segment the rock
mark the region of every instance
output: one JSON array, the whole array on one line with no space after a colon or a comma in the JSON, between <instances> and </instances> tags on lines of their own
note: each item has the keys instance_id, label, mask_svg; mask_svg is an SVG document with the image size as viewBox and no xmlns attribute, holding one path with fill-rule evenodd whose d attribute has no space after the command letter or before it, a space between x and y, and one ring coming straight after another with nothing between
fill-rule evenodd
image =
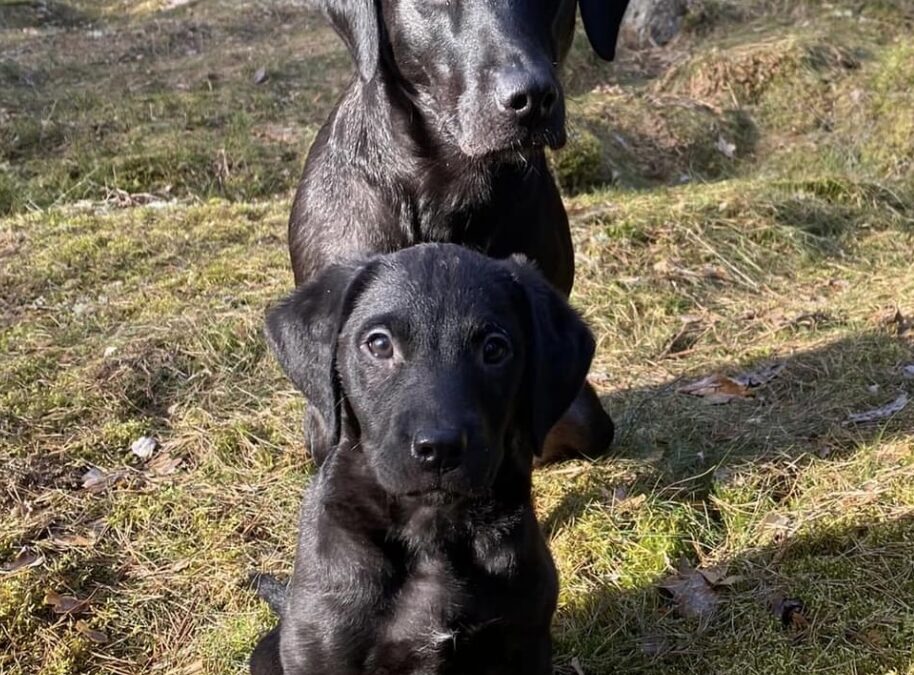
<instances>
[{"instance_id":1,"label":"rock","mask_svg":"<svg viewBox=\"0 0 914 675\"><path fill-rule=\"evenodd\" d=\"M621 43L632 50L667 45L678 33L688 9L688 0L631 0L620 33Z\"/></svg>"}]
</instances>

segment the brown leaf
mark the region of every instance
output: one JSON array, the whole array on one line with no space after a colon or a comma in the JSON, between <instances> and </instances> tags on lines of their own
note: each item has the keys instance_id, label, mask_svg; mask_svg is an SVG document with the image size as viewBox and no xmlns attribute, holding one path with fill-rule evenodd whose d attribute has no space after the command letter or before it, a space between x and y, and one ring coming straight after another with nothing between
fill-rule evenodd
<instances>
[{"instance_id":1,"label":"brown leaf","mask_svg":"<svg viewBox=\"0 0 914 675\"><path fill-rule=\"evenodd\" d=\"M171 572L176 573L182 571L190 566L191 561L188 559L180 559L173 563L169 568Z\"/></svg>"},{"instance_id":2,"label":"brown leaf","mask_svg":"<svg viewBox=\"0 0 914 675\"><path fill-rule=\"evenodd\" d=\"M774 363L757 370L730 377L720 374L712 375L679 388L677 392L703 398L707 404L724 404L736 399L745 399L752 396L752 390L765 385L778 376L786 366L782 363Z\"/></svg>"},{"instance_id":3,"label":"brown leaf","mask_svg":"<svg viewBox=\"0 0 914 675\"><path fill-rule=\"evenodd\" d=\"M45 596L44 600L45 604L50 605L55 613L60 614L72 614L82 612L88 604L88 600L81 600L73 596L59 594L54 591L48 591Z\"/></svg>"},{"instance_id":4,"label":"brown leaf","mask_svg":"<svg viewBox=\"0 0 914 675\"><path fill-rule=\"evenodd\" d=\"M45 557L40 553L27 551L23 549L16 558L3 564L0 569L4 573L13 574L22 570L39 566L44 563Z\"/></svg>"},{"instance_id":5,"label":"brown leaf","mask_svg":"<svg viewBox=\"0 0 914 675\"><path fill-rule=\"evenodd\" d=\"M782 514L771 512L766 515L759 524L760 536L761 543L780 543L788 536L791 523L790 518Z\"/></svg>"},{"instance_id":6,"label":"brown leaf","mask_svg":"<svg viewBox=\"0 0 914 675\"><path fill-rule=\"evenodd\" d=\"M172 457L168 451L163 451L146 463L146 470L153 475L160 476L166 476L174 474L183 462L183 459Z\"/></svg>"},{"instance_id":7,"label":"brown leaf","mask_svg":"<svg viewBox=\"0 0 914 675\"><path fill-rule=\"evenodd\" d=\"M106 644L109 640L108 635L103 631L91 628L85 621L81 620L76 622L76 629L90 640L98 644Z\"/></svg>"},{"instance_id":8,"label":"brown leaf","mask_svg":"<svg viewBox=\"0 0 914 675\"><path fill-rule=\"evenodd\" d=\"M862 640L871 647L879 649L880 648L884 648L888 643L886 636L877 628L869 628L862 633L861 636Z\"/></svg>"},{"instance_id":9,"label":"brown leaf","mask_svg":"<svg viewBox=\"0 0 914 675\"><path fill-rule=\"evenodd\" d=\"M108 474L102 470L96 467L91 467L82 477L82 488L91 491L98 491L107 487L108 479Z\"/></svg>"},{"instance_id":10,"label":"brown leaf","mask_svg":"<svg viewBox=\"0 0 914 675\"><path fill-rule=\"evenodd\" d=\"M54 545L62 548L83 547L93 546L95 543L95 535L85 536L79 534L55 533L51 535L50 540Z\"/></svg>"},{"instance_id":11,"label":"brown leaf","mask_svg":"<svg viewBox=\"0 0 914 675\"><path fill-rule=\"evenodd\" d=\"M82 477L82 485L83 489L93 492L99 492L104 490L122 480L127 474L123 471L107 472L97 467L91 467Z\"/></svg>"},{"instance_id":12,"label":"brown leaf","mask_svg":"<svg viewBox=\"0 0 914 675\"><path fill-rule=\"evenodd\" d=\"M669 577L658 586L658 590L674 604L676 610L681 616L689 618L706 618L712 615L716 609L718 602L718 596L712 586L698 569L683 570Z\"/></svg>"},{"instance_id":13,"label":"brown leaf","mask_svg":"<svg viewBox=\"0 0 914 675\"><path fill-rule=\"evenodd\" d=\"M710 376L679 388L678 392L690 395L700 397L708 404L724 404L736 399L748 398L750 394L747 387L726 376L718 374Z\"/></svg>"},{"instance_id":14,"label":"brown leaf","mask_svg":"<svg viewBox=\"0 0 914 675\"><path fill-rule=\"evenodd\" d=\"M895 331L898 335L904 334L908 328L908 322L906 318L899 308L896 307L893 313L884 320L884 323L894 327Z\"/></svg>"},{"instance_id":15,"label":"brown leaf","mask_svg":"<svg viewBox=\"0 0 914 675\"><path fill-rule=\"evenodd\" d=\"M712 587L729 587L741 581L742 575L727 575L727 568L724 566L716 566L697 570Z\"/></svg>"},{"instance_id":16,"label":"brown leaf","mask_svg":"<svg viewBox=\"0 0 914 675\"><path fill-rule=\"evenodd\" d=\"M768 604L770 611L780 620L783 627L801 631L809 627L809 621L806 615L806 609L802 600L795 598L788 598L780 593L775 593L769 597Z\"/></svg>"}]
</instances>

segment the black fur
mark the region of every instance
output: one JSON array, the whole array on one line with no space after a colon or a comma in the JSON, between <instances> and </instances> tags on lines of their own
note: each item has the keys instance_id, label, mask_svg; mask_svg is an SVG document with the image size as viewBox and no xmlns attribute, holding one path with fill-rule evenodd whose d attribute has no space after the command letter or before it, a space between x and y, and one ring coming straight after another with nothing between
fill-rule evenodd
<instances>
[{"instance_id":1,"label":"black fur","mask_svg":"<svg viewBox=\"0 0 914 675\"><path fill-rule=\"evenodd\" d=\"M426 244L356 264L329 268L269 313L268 334L284 371L330 381L336 418L334 444L303 501L296 561L279 627L263 638L250 660L253 675L546 675L552 672L549 628L557 597L557 576L530 500L532 461L546 434L580 390L595 348L591 333L563 299L528 263L517 259L497 261L457 246ZM333 350L315 352L312 337L330 333ZM275 603L276 584L266 586Z\"/></svg>"},{"instance_id":2,"label":"black fur","mask_svg":"<svg viewBox=\"0 0 914 675\"><path fill-rule=\"evenodd\" d=\"M395 251L421 242L452 242L501 258L520 253L535 261L550 283L567 296L574 278L574 257L566 212L544 156L545 146L559 147L565 142L565 110L558 69L571 44L577 3L573 0L315 0L352 52L358 72L312 146L295 199L289 225L289 243L296 284L306 282L330 265L368 255ZM605 451L612 439L613 425L589 386L576 400L574 409L565 419L564 431L547 445L547 460L570 452L594 455ZM580 0L592 45L605 57L611 57L626 0ZM324 419L321 399L309 414L310 449L318 464L332 445L332 420Z\"/></svg>"}]
</instances>

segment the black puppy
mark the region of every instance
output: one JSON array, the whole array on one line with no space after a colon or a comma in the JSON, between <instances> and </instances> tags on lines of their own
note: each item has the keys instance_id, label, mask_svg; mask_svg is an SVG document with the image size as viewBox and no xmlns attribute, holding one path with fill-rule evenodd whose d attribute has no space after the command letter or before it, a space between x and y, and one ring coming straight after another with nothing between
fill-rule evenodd
<instances>
[{"instance_id":1,"label":"black puppy","mask_svg":"<svg viewBox=\"0 0 914 675\"><path fill-rule=\"evenodd\" d=\"M332 266L268 314L267 337L285 371L332 425L335 446L303 499L296 563L278 628L260 640L250 662L254 675L363 675L551 675L550 621L557 601L557 575L530 501L532 461L547 433L581 388L594 350L594 340L583 322L529 264L517 259L497 261L458 246L426 244L357 264Z\"/></svg>"},{"instance_id":2,"label":"black puppy","mask_svg":"<svg viewBox=\"0 0 914 675\"><path fill-rule=\"evenodd\" d=\"M296 284L306 281L330 264L370 254L395 251L421 242L453 242L501 258L520 252L536 262L549 281L567 296L573 285L574 257L566 212L545 160L544 146L560 147L566 138L564 100L557 72L570 46L575 24L576 0L315 0L352 52L359 71L312 145L289 222L289 243ZM613 426L590 387L584 389L563 424L546 444L546 460L577 452L601 454L612 441ZM585 26L595 50L605 58L612 58L618 29L628 0L579 0ZM309 431L311 451L319 463L331 445L329 422L310 412Z\"/></svg>"}]
</instances>

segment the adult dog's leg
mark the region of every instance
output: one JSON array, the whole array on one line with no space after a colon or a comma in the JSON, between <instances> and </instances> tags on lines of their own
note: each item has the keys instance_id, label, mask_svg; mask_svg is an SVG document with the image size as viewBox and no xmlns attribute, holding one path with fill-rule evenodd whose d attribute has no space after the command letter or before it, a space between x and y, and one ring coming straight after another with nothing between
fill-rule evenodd
<instances>
[{"instance_id":1,"label":"adult dog's leg","mask_svg":"<svg viewBox=\"0 0 914 675\"><path fill-rule=\"evenodd\" d=\"M580 393L566 413L550 431L546 438L542 455L536 459L536 466L578 457L595 458L603 455L608 451L614 437L614 425L610 417L605 411L594 389L586 382Z\"/></svg>"}]
</instances>

